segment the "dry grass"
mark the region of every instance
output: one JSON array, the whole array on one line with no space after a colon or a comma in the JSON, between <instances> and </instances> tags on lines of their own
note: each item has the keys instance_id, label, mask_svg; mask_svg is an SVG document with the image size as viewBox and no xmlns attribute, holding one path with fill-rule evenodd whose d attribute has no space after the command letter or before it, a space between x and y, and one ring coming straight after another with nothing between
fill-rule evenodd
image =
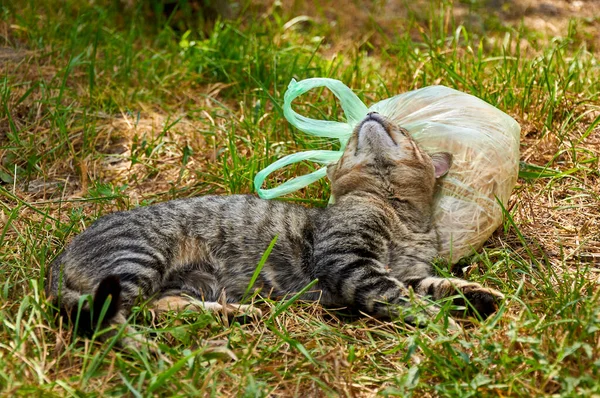
<instances>
[{"instance_id":1,"label":"dry grass","mask_svg":"<svg viewBox=\"0 0 600 398\"><path fill-rule=\"evenodd\" d=\"M50 0L18 8L0 5L0 385L3 395L86 395L117 394L144 395L345 396L513 396L534 395L589 396L599 394L600 316L600 169L600 73L597 59L600 38L597 5L594 1L476 2L470 7L422 1L410 7L401 2L352 2L341 10L338 3L286 2L253 2L238 21L225 22L208 36L192 34L196 46L179 46L181 20L165 26L161 16L144 7L121 9L109 2L70 2L62 8ZM325 311L316 304L259 301L267 321L242 325L208 314L173 314L158 319L142 307L132 321L141 332L159 342L159 354L119 352L105 344L74 338L53 321L42 291L45 266L76 233L107 212L174 198L213 193L249 193L255 172L281 156L302 149L331 146L291 130L278 108L290 77L335 76L356 89L366 103L428 84L443 84L476 94L516 118L522 126L521 178L508 204L507 222L487 243L481 254L461 263L455 271L505 292L508 297L498 316L453 334L437 323L415 331L402 323L350 318ZM330 96L311 93L301 109L313 117L336 119L341 112ZM288 199L325 206L329 190L323 181ZM283 180L311 166L303 166L274 175L271 182ZM469 34L455 38L456 29L461 23ZM287 23L299 14L311 17Z\"/></svg>"}]
</instances>

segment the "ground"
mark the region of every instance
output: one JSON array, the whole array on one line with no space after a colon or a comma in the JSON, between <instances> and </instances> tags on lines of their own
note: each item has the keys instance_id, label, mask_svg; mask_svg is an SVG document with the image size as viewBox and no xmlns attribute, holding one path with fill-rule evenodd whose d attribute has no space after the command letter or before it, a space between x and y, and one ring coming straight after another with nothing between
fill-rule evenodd
<instances>
[{"instance_id":1,"label":"ground","mask_svg":"<svg viewBox=\"0 0 600 398\"><path fill-rule=\"evenodd\" d=\"M596 1L369 1L333 2L269 1L231 2L226 13L196 1L124 1L42 1L20 4L0 2L0 368L0 387L3 395L130 395L361 396L385 395L416 396L591 396L600 394L600 288L600 64L600 4ZM259 301L266 318L261 322L242 324L209 314L173 314L158 317L142 307L131 322L160 345L158 352L122 352L105 343L77 338L55 320L43 292L45 267L76 234L104 213L175 198L209 194L252 193L254 174L281 156L302 150L331 148L335 143L311 138L290 127L282 113L283 94L290 79L332 77L344 81L366 103L432 84L442 84L476 95L514 117L521 126L521 175L507 206L505 221L478 254L453 267L439 262L440 273L453 272L504 292L506 299L497 315L483 322L471 319L460 333L448 331L441 322L415 329L399 321L348 318L312 303ZM298 109L315 118L337 120L343 116L332 95L324 92L306 94ZM311 206L326 206L330 189L324 180L285 198ZM310 163L277 173L266 182L272 186L312 168Z\"/></svg>"}]
</instances>

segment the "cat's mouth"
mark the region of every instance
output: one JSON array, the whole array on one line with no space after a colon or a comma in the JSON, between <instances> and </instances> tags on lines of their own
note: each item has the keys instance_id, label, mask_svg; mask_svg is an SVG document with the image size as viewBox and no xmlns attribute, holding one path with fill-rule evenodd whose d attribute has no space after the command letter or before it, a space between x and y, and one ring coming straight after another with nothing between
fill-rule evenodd
<instances>
[{"instance_id":1,"label":"cat's mouth","mask_svg":"<svg viewBox=\"0 0 600 398\"><path fill-rule=\"evenodd\" d=\"M382 116L375 112L370 112L364 120L358 125L357 130L358 137L357 148L360 149L366 147L370 147L374 148L383 147L397 146L397 144L392 137L390 131L389 122Z\"/></svg>"}]
</instances>

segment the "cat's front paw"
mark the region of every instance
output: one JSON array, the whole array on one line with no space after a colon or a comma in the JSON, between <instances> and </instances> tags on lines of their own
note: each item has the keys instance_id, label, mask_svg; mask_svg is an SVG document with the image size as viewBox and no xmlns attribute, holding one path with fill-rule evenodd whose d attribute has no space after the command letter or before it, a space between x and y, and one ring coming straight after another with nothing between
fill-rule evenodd
<instances>
[{"instance_id":1,"label":"cat's front paw","mask_svg":"<svg viewBox=\"0 0 600 398\"><path fill-rule=\"evenodd\" d=\"M486 288L478 284L470 284L459 287L463 297L454 298L454 304L466 308L462 311L458 311L460 315L474 316L478 314L484 320L497 311L500 303L504 299L504 295L500 292L490 288Z\"/></svg>"}]
</instances>

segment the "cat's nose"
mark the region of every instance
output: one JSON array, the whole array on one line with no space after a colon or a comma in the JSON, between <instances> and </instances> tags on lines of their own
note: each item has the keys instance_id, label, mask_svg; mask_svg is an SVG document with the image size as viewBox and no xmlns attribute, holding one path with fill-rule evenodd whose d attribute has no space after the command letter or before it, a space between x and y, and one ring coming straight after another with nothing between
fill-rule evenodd
<instances>
[{"instance_id":1,"label":"cat's nose","mask_svg":"<svg viewBox=\"0 0 600 398\"><path fill-rule=\"evenodd\" d=\"M371 111L373 112L368 112L366 118L364 119L368 120L372 120L381 123L383 122L383 118L380 116L378 112L377 112Z\"/></svg>"}]
</instances>

